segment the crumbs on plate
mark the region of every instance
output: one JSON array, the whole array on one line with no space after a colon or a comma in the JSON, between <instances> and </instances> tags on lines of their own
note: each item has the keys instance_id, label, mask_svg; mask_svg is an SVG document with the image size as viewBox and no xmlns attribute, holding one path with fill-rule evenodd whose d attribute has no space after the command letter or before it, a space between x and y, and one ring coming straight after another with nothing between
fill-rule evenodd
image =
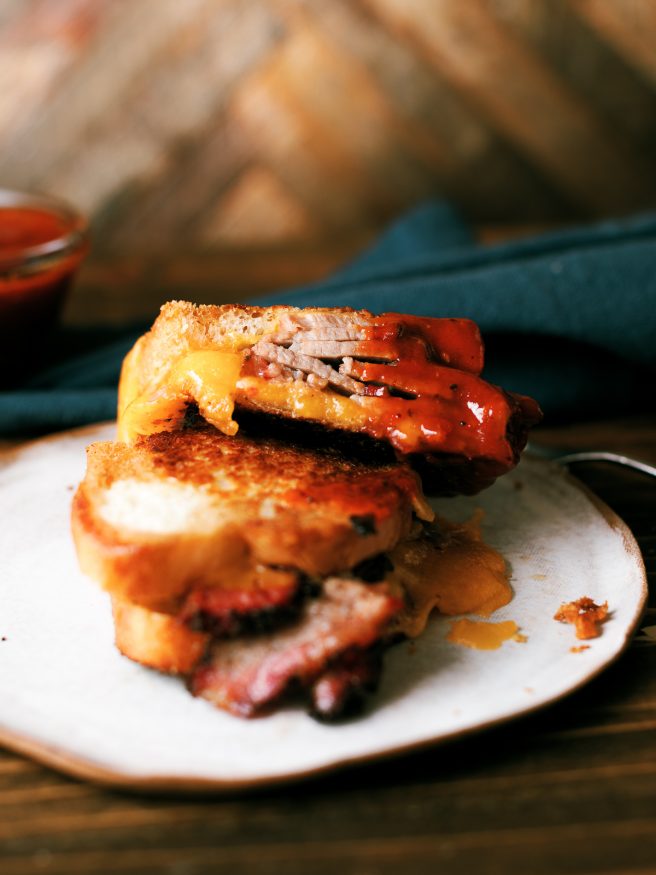
<instances>
[{"instance_id":1,"label":"crumbs on plate","mask_svg":"<svg viewBox=\"0 0 656 875\"><path fill-rule=\"evenodd\" d=\"M608 605L607 601L598 606L593 599L586 596L571 602L562 604L554 616L555 620L565 623L572 623L575 627L577 639L589 639L597 637L601 634L600 626L608 617Z\"/></svg>"}]
</instances>

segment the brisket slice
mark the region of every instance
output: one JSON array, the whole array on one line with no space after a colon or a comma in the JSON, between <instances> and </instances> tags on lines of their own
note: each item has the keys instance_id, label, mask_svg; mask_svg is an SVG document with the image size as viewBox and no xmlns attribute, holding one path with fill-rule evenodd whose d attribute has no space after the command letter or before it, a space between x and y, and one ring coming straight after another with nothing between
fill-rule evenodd
<instances>
[{"instance_id":1,"label":"brisket slice","mask_svg":"<svg viewBox=\"0 0 656 875\"><path fill-rule=\"evenodd\" d=\"M305 601L298 621L293 625L268 634L217 642L212 645L207 660L198 667L190 679L191 692L239 716L253 716L270 708L290 690L299 689L310 695L314 712L328 718L338 714L350 698L372 684L377 674L374 660L360 660L358 655L367 651L384 635L391 618L402 609L402 601L392 594L386 584L367 585L357 580L332 577L325 580L320 596Z\"/></svg>"},{"instance_id":2,"label":"brisket slice","mask_svg":"<svg viewBox=\"0 0 656 875\"><path fill-rule=\"evenodd\" d=\"M252 349L252 353L269 362L308 374L312 374L326 381L333 386L350 394L364 394L364 386L359 382L348 376L337 371L329 365L317 358L265 341L260 341Z\"/></svg>"},{"instance_id":3,"label":"brisket slice","mask_svg":"<svg viewBox=\"0 0 656 875\"><path fill-rule=\"evenodd\" d=\"M296 336L306 336L311 339L334 341L353 340L363 339L369 323L356 312L345 313L309 312L300 311L294 314L294 321L300 330Z\"/></svg>"},{"instance_id":4,"label":"brisket slice","mask_svg":"<svg viewBox=\"0 0 656 875\"><path fill-rule=\"evenodd\" d=\"M393 361L396 357L396 351L393 346L381 341L369 341L365 340L349 341L335 341L319 340L311 338L300 338L294 340L289 349L294 352L323 359L339 360L349 356L353 357L370 358L383 361Z\"/></svg>"},{"instance_id":5,"label":"brisket slice","mask_svg":"<svg viewBox=\"0 0 656 875\"><path fill-rule=\"evenodd\" d=\"M383 647L379 644L367 650L354 649L347 651L319 676L310 689L311 700L310 713L318 720L328 722L352 715L360 710L367 695L376 690L382 669Z\"/></svg>"},{"instance_id":6,"label":"brisket slice","mask_svg":"<svg viewBox=\"0 0 656 875\"><path fill-rule=\"evenodd\" d=\"M262 567L255 582L249 587L226 589L216 587L196 588L189 593L178 616L191 630L209 633L213 638L230 638L244 634L268 631L298 617L303 597L310 591L310 585L303 574L295 570Z\"/></svg>"}]
</instances>

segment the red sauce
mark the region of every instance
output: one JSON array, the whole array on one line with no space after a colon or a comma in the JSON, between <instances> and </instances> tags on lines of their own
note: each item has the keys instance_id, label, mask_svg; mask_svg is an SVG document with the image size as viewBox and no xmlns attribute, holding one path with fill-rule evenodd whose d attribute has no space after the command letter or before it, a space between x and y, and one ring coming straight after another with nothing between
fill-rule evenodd
<instances>
[{"instance_id":1,"label":"red sauce","mask_svg":"<svg viewBox=\"0 0 656 875\"><path fill-rule=\"evenodd\" d=\"M420 347L424 350L424 358L430 357L456 368L478 374L482 371L484 362L484 347L478 327L472 320L459 318L439 318L421 317L392 313L385 313L375 317L374 325L368 331L369 339L390 342L406 355L414 349L418 355Z\"/></svg>"},{"instance_id":2,"label":"red sauce","mask_svg":"<svg viewBox=\"0 0 656 875\"><path fill-rule=\"evenodd\" d=\"M0 384L8 385L20 380L37 361L43 350L43 341L56 321L72 277L86 251L86 242L83 236L67 246L66 236L74 230L77 219L50 210L32 206L0 207Z\"/></svg>"},{"instance_id":3,"label":"red sauce","mask_svg":"<svg viewBox=\"0 0 656 875\"><path fill-rule=\"evenodd\" d=\"M32 208L8 208L0 208L0 262L7 256L17 256L30 247L39 246L59 238L66 234L68 229L67 222L55 214Z\"/></svg>"},{"instance_id":4,"label":"red sauce","mask_svg":"<svg viewBox=\"0 0 656 875\"><path fill-rule=\"evenodd\" d=\"M513 410L512 399L502 390L467 372L415 360L403 360L393 365L356 362L353 369L358 378L365 381L383 382L387 386L416 396L410 400L392 395L380 399L377 404L377 426L373 426L380 438L387 434L401 451L422 452L438 451L475 456L484 456L512 463L513 451L507 440L507 424Z\"/></svg>"},{"instance_id":5,"label":"red sauce","mask_svg":"<svg viewBox=\"0 0 656 875\"><path fill-rule=\"evenodd\" d=\"M526 439L528 428L540 421L541 415L538 405L532 399L509 393L479 377L483 365L484 349L478 327L469 319L418 317L392 313L376 316L357 345L348 373L366 385L362 403L367 413L362 430L375 438L389 441L400 454L441 454L468 460L480 460L480 470L471 472L471 486L459 485L458 491L477 491L516 464ZM257 356L250 356L244 363L242 374L276 380L275 367Z\"/></svg>"},{"instance_id":6,"label":"red sauce","mask_svg":"<svg viewBox=\"0 0 656 875\"><path fill-rule=\"evenodd\" d=\"M508 469L516 463L524 439L516 441L508 424L514 416L526 426L534 424L541 418L539 408L533 400L512 395L478 377L483 366L484 348L477 325L468 319L438 319L389 313L376 317L363 344L378 344L378 356L383 362L354 361L353 368L354 376L372 385L372 394L377 394L376 413L368 430L374 436L389 439L400 452L451 453L471 459L481 457L493 460ZM392 393L375 391L375 385L388 387Z\"/></svg>"}]
</instances>

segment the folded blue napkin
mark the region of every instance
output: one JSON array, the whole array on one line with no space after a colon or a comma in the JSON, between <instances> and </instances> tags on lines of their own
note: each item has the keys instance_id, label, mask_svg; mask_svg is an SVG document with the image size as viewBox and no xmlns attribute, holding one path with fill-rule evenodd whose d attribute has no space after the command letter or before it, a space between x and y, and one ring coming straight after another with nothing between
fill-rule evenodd
<instances>
[{"instance_id":1,"label":"folded blue napkin","mask_svg":"<svg viewBox=\"0 0 656 875\"><path fill-rule=\"evenodd\" d=\"M506 388L536 397L545 411L547 424L653 411L656 390L656 213L543 235L530 239L494 246L479 246L464 222L449 205L438 201L415 209L387 230L373 247L328 280L302 288L258 298L255 303L284 303L299 306L343 306L435 316L466 316L478 322L486 342L485 378ZM114 417L120 361L146 325L119 332L61 330L55 345L56 362L16 390L0 393L0 436L39 434Z\"/></svg>"}]
</instances>

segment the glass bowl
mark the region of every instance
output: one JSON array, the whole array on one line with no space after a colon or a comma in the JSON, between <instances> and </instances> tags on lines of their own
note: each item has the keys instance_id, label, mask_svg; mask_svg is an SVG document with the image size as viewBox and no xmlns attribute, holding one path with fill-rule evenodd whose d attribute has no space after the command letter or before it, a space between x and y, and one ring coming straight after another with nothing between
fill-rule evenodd
<instances>
[{"instance_id":1,"label":"glass bowl","mask_svg":"<svg viewBox=\"0 0 656 875\"><path fill-rule=\"evenodd\" d=\"M42 362L46 354L48 341L60 315L72 279L88 249L88 228L86 219L76 210L55 198L0 189L0 385L4 387L18 383Z\"/></svg>"}]
</instances>

